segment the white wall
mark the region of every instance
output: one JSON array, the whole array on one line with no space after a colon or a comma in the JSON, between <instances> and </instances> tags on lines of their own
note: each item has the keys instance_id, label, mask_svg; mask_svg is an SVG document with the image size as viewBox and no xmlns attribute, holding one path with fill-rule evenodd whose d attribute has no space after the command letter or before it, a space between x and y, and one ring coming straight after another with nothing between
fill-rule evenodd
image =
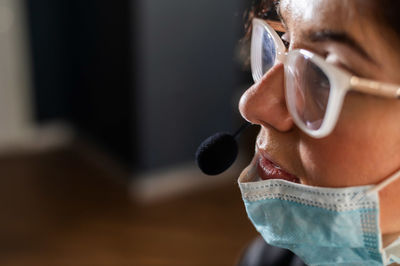
<instances>
[{"instance_id":1,"label":"white wall","mask_svg":"<svg viewBox=\"0 0 400 266\"><path fill-rule=\"evenodd\" d=\"M27 36L25 29L25 25L24 8L20 0L0 0L0 148L10 142L16 142L26 137L32 127L32 107L30 93L29 60Z\"/></svg>"},{"instance_id":2,"label":"white wall","mask_svg":"<svg viewBox=\"0 0 400 266\"><path fill-rule=\"evenodd\" d=\"M40 150L62 145L68 142L72 136L70 130L64 125L53 124L39 127L34 121L34 113L32 93L31 64L31 59L29 41L27 29L27 19L25 7L23 0L0 0L0 154L18 151L25 151Z\"/></svg>"}]
</instances>

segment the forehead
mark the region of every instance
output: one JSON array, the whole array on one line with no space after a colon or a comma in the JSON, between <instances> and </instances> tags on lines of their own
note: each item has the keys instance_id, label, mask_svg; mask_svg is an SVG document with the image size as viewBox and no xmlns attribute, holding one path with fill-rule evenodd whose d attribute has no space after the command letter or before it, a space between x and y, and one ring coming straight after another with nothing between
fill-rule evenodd
<instances>
[{"instance_id":1,"label":"forehead","mask_svg":"<svg viewBox=\"0 0 400 266\"><path fill-rule=\"evenodd\" d=\"M301 43L306 39L303 37L312 32L319 32L328 31L344 33L352 38L377 64L380 68L380 72L386 72L388 76L394 76L400 83L400 78L397 71L400 66L400 54L397 48L400 44L399 39L393 37L392 32L379 24L375 19L376 10L371 5L372 1L364 0L280 0L279 6L277 7L290 33L290 41L293 43ZM311 45L318 47L322 47L316 43ZM334 41L331 45L335 45Z\"/></svg>"},{"instance_id":2,"label":"forehead","mask_svg":"<svg viewBox=\"0 0 400 266\"><path fill-rule=\"evenodd\" d=\"M293 23L304 27L321 26L319 27L329 26L329 28L343 29L350 22L350 18L354 19L355 13L354 1L338 0L281 0L278 7L280 14L287 23Z\"/></svg>"}]
</instances>

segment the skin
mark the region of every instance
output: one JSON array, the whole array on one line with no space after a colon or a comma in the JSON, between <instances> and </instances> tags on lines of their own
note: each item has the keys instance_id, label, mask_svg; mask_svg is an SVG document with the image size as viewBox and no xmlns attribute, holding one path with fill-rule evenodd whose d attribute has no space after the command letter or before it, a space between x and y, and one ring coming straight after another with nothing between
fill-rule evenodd
<instances>
[{"instance_id":1,"label":"skin","mask_svg":"<svg viewBox=\"0 0 400 266\"><path fill-rule=\"evenodd\" d=\"M353 92L347 94L339 119L333 132L327 137L320 139L311 138L304 133L294 124L286 106L284 91L284 71L282 63L278 63L265 74L261 81L255 84L244 93L239 104L240 112L245 119L262 127L256 142L257 149L268 154L270 158L288 172L300 178L301 183L313 186L330 187L342 187L377 184L400 169L400 101ZM281 0L279 9L284 20L287 31L284 37L290 43L289 50L301 48L309 50L324 57L327 61L361 77L375 80L400 84L400 76L397 71L400 67L400 51L394 47L400 47L394 35L364 13L358 13L357 1L329 0ZM383 235L384 247L400 235L400 180L397 180L379 192L380 200L380 224ZM309 31L328 30L346 32L367 54L360 54L351 45L332 40L312 41L306 37Z\"/></svg>"}]
</instances>

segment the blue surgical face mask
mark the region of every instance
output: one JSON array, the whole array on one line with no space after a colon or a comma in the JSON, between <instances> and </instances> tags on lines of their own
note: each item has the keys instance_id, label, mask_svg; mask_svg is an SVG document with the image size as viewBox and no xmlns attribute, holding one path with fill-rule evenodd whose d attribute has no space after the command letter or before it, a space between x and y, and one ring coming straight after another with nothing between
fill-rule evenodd
<instances>
[{"instance_id":1,"label":"blue surgical face mask","mask_svg":"<svg viewBox=\"0 0 400 266\"><path fill-rule=\"evenodd\" d=\"M400 171L377 186L364 186L341 188L327 188L308 186L277 179L265 180L260 180L257 176L255 169L250 166L240 175L239 184L248 215L253 224L267 242L271 245L289 249L301 258L307 265L387 265L394 262L400 263L400 238L383 250L379 220L379 202L378 191L400 177Z\"/></svg>"}]
</instances>

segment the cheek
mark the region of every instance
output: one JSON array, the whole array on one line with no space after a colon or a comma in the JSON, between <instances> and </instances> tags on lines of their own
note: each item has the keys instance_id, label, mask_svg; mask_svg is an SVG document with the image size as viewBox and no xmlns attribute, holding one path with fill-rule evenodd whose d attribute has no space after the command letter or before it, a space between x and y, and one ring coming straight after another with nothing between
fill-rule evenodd
<instances>
[{"instance_id":1,"label":"cheek","mask_svg":"<svg viewBox=\"0 0 400 266\"><path fill-rule=\"evenodd\" d=\"M299 147L300 155L307 176L305 181L312 185L331 187L338 187L362 185L378 183L381 180L400 168L400 145L400 126L396 114L400 115L400 108L396 110L388 105L387 100L384 105L377 104L372 98L373 104L369 104L369 100L363 101L363 105L358 105L358 101L351 101L351 106L346 102L339 120L332 134L325 138L320 140L304 137L301 139Z\"/></svg>"},{"instance_id":2,"label":"cheek","mask_svg":"<svg viewBox=\"0 0 400 266\"><path fill-rule=\"evenodd\" d=\"M365 162L368 160L368 148L364 145L357 145L357 143L352 143L352 139L344 139L339 135L333 133L328 137L322 140L304 139L300 144L300 157L303 162L305 171L307 175L307 182L311 185L327 187L343 187L363 184L366 181L360 173L360 168L364 167Z\"/></svg>"}]
</instances>

